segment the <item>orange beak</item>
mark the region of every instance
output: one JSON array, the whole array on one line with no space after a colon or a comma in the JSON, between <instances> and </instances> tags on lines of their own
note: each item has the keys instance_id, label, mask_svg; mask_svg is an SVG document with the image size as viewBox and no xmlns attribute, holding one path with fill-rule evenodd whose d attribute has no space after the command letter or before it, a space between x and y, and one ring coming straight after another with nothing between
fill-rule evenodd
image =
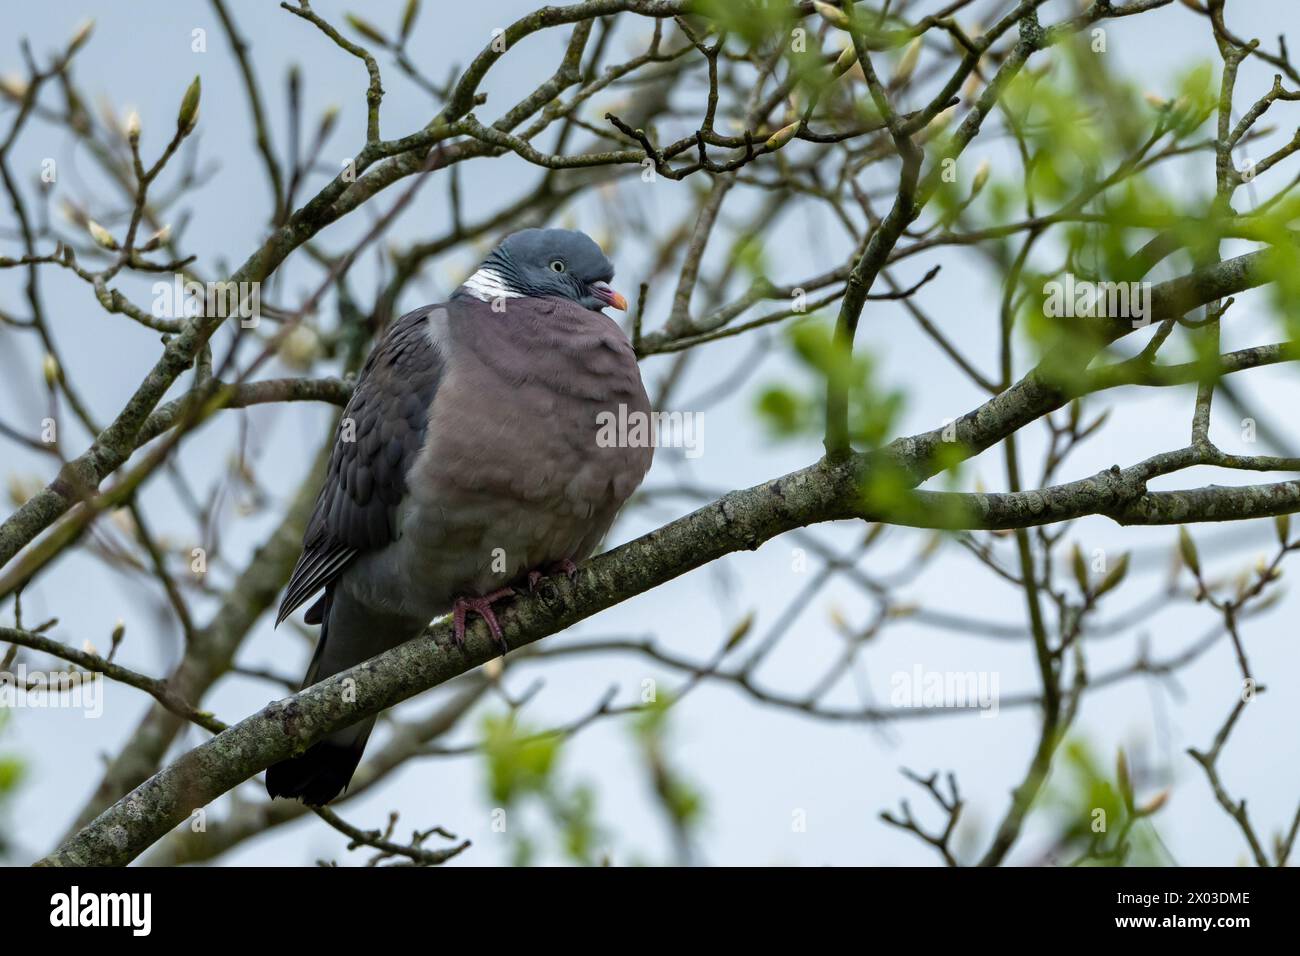
<instances>
[{"instance_id":1,"label":"orange beak","mask_svg":"<svg viewBox=\"0 0 1300 956\"><path fill-rule=\"evenodd\" d=\"M594 295L609 306L620 311L626 311L628 306L626 298L603 281L598 281L589 286Z\"/></svg>"}]
</instances>

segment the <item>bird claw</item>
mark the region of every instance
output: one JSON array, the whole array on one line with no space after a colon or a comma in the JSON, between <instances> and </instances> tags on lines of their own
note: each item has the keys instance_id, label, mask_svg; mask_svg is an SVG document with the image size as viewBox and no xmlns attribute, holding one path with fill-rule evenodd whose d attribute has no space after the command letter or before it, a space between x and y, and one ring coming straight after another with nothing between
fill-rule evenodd
<instances>
[{"instance_id":1,"label":"bird claw","mask_svg":"<svg viewBox=\"0 0 1300 956\"><path fill-rule=\"evenodd\" d=\"M536 589L538 584L547 576L551 576L562 573L572 582L576 579L578 567L571 559L563 559L545 566L545 571L537 570L529 571L527 575L527 593L533 593Z\"/></svg>"},{"instance_id":2,"label":"bird claw","mask_svg":"<svg viewBox=\"0 0 1300 956\"><path fill-rule=\"evenodd\" d=\"M509 588L503 588L484 596L456 598L453 604L453 638L458 649L463 653L465 649L465 639L466 619L468 612L472 611L478 614L486 623L493 639L500 650L503 657L510 650L492 607L495 602L514 595L514 591Z\"/></svg>"}]
</instances>

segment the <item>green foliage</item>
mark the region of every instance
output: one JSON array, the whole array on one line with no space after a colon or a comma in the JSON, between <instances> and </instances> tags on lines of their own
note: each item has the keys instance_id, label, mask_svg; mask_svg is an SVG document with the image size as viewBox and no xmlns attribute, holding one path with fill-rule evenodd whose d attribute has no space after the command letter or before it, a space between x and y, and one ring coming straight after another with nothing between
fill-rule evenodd
<instances>
[{"instance_id":1,"label":"green foliage","mask_svg":"<svg viewBox=\"0 0 1300 956\"><path fill-rule=\"evenodd\" d=\"M486 764L490 800L510 813L506 831L512 843L512 863L521 866L534 864L540 851L539 842L525 829L526 808L537 809L548 818L560 851L576 863L593 864L598 847L604 840L603 832L596 822L596 801L594 791L585 784L567 786L558 777L557 769L564 739L560 734L545 734L521 725L510 717L487 715L482 724L482 750Z\"/></svg>"},{"instance_id":2,"label":"green foliage","mask_svg":"<svg viewBox=\"0 0 1300 956\"><path fill-rule=\"evenodd\" d=\"M733 35L752 47L759 47L775 42L788 42L796 18L794 6L782 0L698 0L694 7L694 12L708 20L718 31Z\"/></svg>"},{"instance_id":3,"label":"green foliage","mask_svg":"<svg viewBox=\"0 0 1300 956\"><path fill-rule=\"evenodd\" d=\"M860 349L854 355L838 341L829 322L812 317L792 325L787 336L790 347L809 376L797 386L778 384L769 385L759 396L757 411L775 437L786 438L810 434L820 435L825 423L825 397L827 384L832 382L846 391L849 398L849 424L851 441L868 448L876 448L888 438L903 404L902 392L882 388L877 381L874 360Z\"/></svg>"},{"instance_id":4,"label":"green foliage","mask_svg":"<svg viewBox=\"0 0 1300 956\"><path fill-rule=\"evenodd\" d=\"M761 232L746 233L734 244L731 254L731 261L735 263L737 269L752 281L762 281L769 273L769 267Z\"/></svg>"},{"instance_id":5,"label":"green foliage","mask_svg":"<svg viewBox=\"0 0 1300 956\"><path fill-rule=\"evenodd\" d=\"M1033 159L1027 180L1028 198L1053 205L1063 203L1084 183L1094 178L1107 150L1105 130L1092 120L1093 105L1076 95L1069 85L1056 83L1023 71L1009 84L1005 101L1006 109L1019 121Z\"/></svg>"},{"instance_id":6,"label":"green foliage","mask_svg":"<svg viewBox=\"0 0 1300 956\"><path fill-rule=\"evenodd\" d=\"M1264 250L1263 279L1270 284L1267 291L1280 325L1283 338L1290 340L1300 339L1300 309L1295 308L1300 299L1300 249L1293 241L1289 224L1300 217L1300 199L1289 199L1277 204L1259 223L1262 238L1271 244Z\"/></svg>"},{"instance_id":7,"label":"green foliage","mask_svg":"<svg viewBox=\"0 0 1300 956\"><path fill-rule=\"evenodd\" d=\"M655 701L640 713L633 725L633 732L651 776L658 802L673 828L680 834L687 835L701 822L704 806L702 796L696 788L671 766L666 754L670 728L669 713L673 699L661 691Z\"/></svg>"},{"instance_id":8,"label":"green foliage","mask_svg":"<svg viewBox=\"0 0 1300 956\"><path fill-rule=\"evenodd\" d=\"M1177 96L1168 106L1168 121L1176 139L1186 139L1199 130L1217 109L1219 83L1212 66L1208 62L1194 66L1181 75L1177 83Z\"/></svg>"},{"instance_id":9,"label":"green foliage","mask_svg":"<svg viewBox=\"0 0 1300 956\"><path fill-rule=\"evenodd\" d=\"M904 403L903 392L887 388L879 382L874 359L859 347L852 356L835 335L830 321L811 316L788 329L787 341L807 375L798 383L768 385L760 394L755 408L771 434L779 439L822 435L828 382L846 391L849 402L849 436L859 449L878 449L892 436ZM961 527L968 519L955 502L938 509L931 501L921 502L914 491L912 477L894 466L888 459L881 458L869 469L862 490L865 507L873 514L896 523ZM959 467L969 454L960 442L944 440L935 446L931 463L950 489L959 484Z\"/></svg>"},{"instance_id":10,"label":"green foliage","mask_svg":"<svg viewBox=\"0 0 1300 956\"><path fill-rule=\"evenodd\" d=\"M567 800L554 805L553 809L562 825L561 830L564 850L571 859L587 863L592 861L598 843L602 838L602 832L595 822L596 793L590 786L583 784L575 787Z\"/></svg>"},{"instance_id":11,"label":"green foliage","mask_svg":"<svg viewBox=\"0 0 1300 956\"><path fill-rule=\"evenodd\" d=\"M1083 38L1060 45L1060 56L1022 71L1008 86L1001 107L1023 139L1023 154L1018 162L999 162L978 198L970 196L971 169L941 189L935 198L946 218L966 230L995 226L1031 215L1066 214L1052 233L1062 245L1041 243L1020 273L1011 301L1017 327L1035 346L1048 381L1070 391L1085 384L1075 356L1102 346L1106 323L1074 315L1060 316L1047 308L1049 283L1060 282L1067 273L1080 280L1116 284L1150 281L1147 262L1134 254L1158 232L1170 232L1186 258L1198 263L1213 258L1232 228L1215 205L1213 179L1206 177L1194 190L1166 175L1167 163L1143 171L1138 156L1148 159L1167 149L1189 147L1201 137L1207 121L1217 110L1218 68L1207 62L1187 66L1160 92L1146 91L1110 72L1109 61ZM1260 229L1268 230L1279 248L1275 292L1283 303L1300 294L1300 254L1285 232L1299 209L1270 210ZM1014 238L996 246L997 257L1007 271L1022 243ZM1049 249L1060 249L1063 260L1044 262ZM1213 369L1215 356L1195 355Z\"/></svg>"},{"instance_id":12,"label":"green foliage","mask_svg":"<svg viewBox=\"0 0 1300 956\"><path fill-rule=\"evenodd\" d=\"M523 730L512 719L489 715L483 722L483 748L489 775L489 790L491 798L498 803L508 806L526 795L546 792L551 783L551 777L560 748L560 737L540 735Z\"/></svg>"},{"instance_id":13,"label":"green foliage","mask_svg":"<svg viewBox=\"0 0 1300 956\"><path fill-rule=\"evenodd\" d=\"M23 763L15 756L0 756L0 799L16 789L23 775Z\"/></svg>"},{"instance_id":14,"label":"green foliage","mask_svg":"<svg viewBox=\"0 0 1300 956\"><path fill-rule=\"evenodd\" d=\"M5 810L5 805L17 789L25 773L24 765L18 757L0 754L0 814ZM9 847L5 839L4 834L7 828L0 827L0 858L5 857L9 851ZM0 732L2 732L8 715L0 710Z\"/></svg>"},{"instance_id":15,"label":"green foliage","mask_svg":"<svg viewBox=\"0 0 1300 956\"><path fill-rule=\"evenodd\" d=\"M757 406L758 413L777 436L788 437L798 434L806 429L811 410L808 403L799 395L792 390L783 386L773 385L768 387L760 394Z\"/></svg>"},{"instance_id":16,"label":"green foliage","mask_svg":"<svg viewBox=\"0 0 1300 956\"><path fill-rule=\"evenodd\" d=\"M1165 802L1163 794L1143 804L1136 800L1126 758L1120 753L1111 777L1086 741L1076 739L1064 742L1059 750L1052 779L1044 795L1043 808L1057 823L1056 845L1060 860L1087 865L1116 866L1154 866L1169 863L1150 819Z\"/></svg>"},{"instance_id":17,"label":"green foliage","mask_svg":"<svg viewBox=\"0 0 1300 956\"><path fill-rule=\"evenodd\" d=\"M910 476L886 459L876 460L867 472L862 488L863 506L876 520L897 524L956 529L967 527L971 519L958 499L922 499L913 488ZM940 462L952 456L953 462L946 470L946 483L954 488L959 480L956 457L961 455L961 446L957 443L942 443L937 450Z\"/></svg>"},{"instance_id":18,"label":"green foliage","mask_svg":"<svg viewBox=\"0 0 1300 956\"><path fill-rule=\"evenodd\" d=\"M507 812L505 832L510 842L510 859L515 866L534 865L548 852L561 854L569 860L586 866L604 862L609 851L609 834L598 822L596 790L586 782L566 782L560 770L565 735L543 732L523 725L510 715L487 715L481 723L481 751L484 757L488 798L492 805ZM697 789L672 767L668 754L670 698L661 693L657 701L640 710L630 724L636 747L648 771L657 803L668 819L680 847L688 844L690 834L703 817L703 798Z\"/></svg>"}]
</instances>

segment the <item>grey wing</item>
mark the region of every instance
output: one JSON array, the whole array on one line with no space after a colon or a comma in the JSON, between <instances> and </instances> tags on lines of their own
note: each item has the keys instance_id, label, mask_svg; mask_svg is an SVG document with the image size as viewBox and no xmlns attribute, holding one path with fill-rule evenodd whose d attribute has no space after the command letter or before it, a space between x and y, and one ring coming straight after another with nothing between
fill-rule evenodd
<instances>
[{"instance_id":1,"label":"grey wing","mask_svg":"<svg viewBox=\"0 0 1300 956\"><path fill-rule=\"evenodd\" d=\"M408 313L395 322L368 358L343 415L323 485L305 533L303 551L291 575L276 621L277 625L313 595L336 579L360 553L382 548L397 537L397 509L407 490L406 476L425 439L429 410L443 376L445 359L430 337L429 314L442 306L430 306Z\"/></svg>"}]
</instances>

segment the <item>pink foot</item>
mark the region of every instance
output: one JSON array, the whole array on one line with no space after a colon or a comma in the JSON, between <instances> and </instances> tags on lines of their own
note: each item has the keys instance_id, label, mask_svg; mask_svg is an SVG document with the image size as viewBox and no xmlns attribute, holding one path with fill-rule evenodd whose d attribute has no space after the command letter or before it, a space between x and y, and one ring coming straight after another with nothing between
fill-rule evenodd
<instances>
[{"instance_id":1,"label":"pink foot","mask_svg":"<svg viewBox=\"0 0 1300 956\"><path fill-rule=\"evenodd\" d=\"M509 588L503 588L485 596L456 598L453 604L453 637L458 648L464 651L466 618L468 611L476 612L487 624L494 640L504 656L510 649L506 642L501 628L492 608L494 603L507 597L514 596L515 592Z\"/></svg>"}]
</instances>

